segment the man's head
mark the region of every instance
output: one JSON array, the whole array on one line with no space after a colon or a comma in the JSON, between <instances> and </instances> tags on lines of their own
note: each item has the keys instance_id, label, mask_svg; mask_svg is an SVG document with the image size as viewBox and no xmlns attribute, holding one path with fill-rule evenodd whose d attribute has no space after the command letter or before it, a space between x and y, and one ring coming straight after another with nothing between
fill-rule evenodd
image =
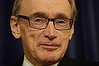
<instances>
[{"instance_id":1,"label":"man's head","mask_svg":"<svg viewBox=\"0 0 99 66\"><path fill-rule=\"evenodd\" d=\"M74 32L74 23L76 16L76 9L74 0L15 0L14 6L13 9L11 18L11 22L10 23L13 36L17 39L21 39L24 51L25 54L27 58L32 64L37 65L49 65L54 64L60 61L63 57L67 49L70 38L71 40L72 35Z\"/></svg>"}]
</instances>

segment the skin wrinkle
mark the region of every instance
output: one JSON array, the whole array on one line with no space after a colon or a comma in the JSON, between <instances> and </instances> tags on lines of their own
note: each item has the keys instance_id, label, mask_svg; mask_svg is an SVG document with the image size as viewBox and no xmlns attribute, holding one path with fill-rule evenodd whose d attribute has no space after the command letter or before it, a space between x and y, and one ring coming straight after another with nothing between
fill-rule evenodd
<instances>
[{"instance_id":1,"label":"skin wrinkle","mask_svg":"<svg viewBox=\"0 0 99 66\"><path fill-rule=\"evenodd\" d=\"M71 8L72 10L71 16L75 22L75 18L77 15L77 10L75 5L75 1L73 0L68 0ZM17 15L19 12L20 10L21 12L20 8L22 8L24 7L21 7L21 3L23 3L23 0L17 0L15 4L14 3L13 13L12 11L13 15ZM29 0L27 1L29 2L31 0ZM29 3L27 4L31 5ZM45 0L41 0L43 1ZM27 5L26 3L25 5ZM35 2L35 1L34 0L34 2ZM56 5L56 4L55 3L55 5ZM18 8L19 8L20 9L18 9ZM16 12L17 12L17 13L16 14Z\"/></svg>"},{"instance_id":2,"label":"skin wrinkle","mask_svg":"<svg viewBox=\"0 0 99 66\"><path fill-rule=\"evenodd\" d=\"M34 50L33 52L35 52ZM31 32L31 34L32 34L32 33Z\"/></svg>"},{"instance_id":3,"label":"skin wrinkle","mask_svg":"<svg viewBox=\"0 0 99 66\"><path fill-rule=\"evenodd\" d=\"M28 31L31 32L31 36L32 36L32 30L34 31L35 30L35 31L38 31L37 29L32 29L32 28L30 28L30 26L28 26L28 28L29 30ZM60 14L55 17L61 18L59 16L61 16L64 17L64 14L62 15ZM40 30L41 32L44 33L45 30L45 28L44 31L43 30ZM64 33L65 31L61 31L62 32ZM57 32L55 28L55 31ZM54 27L54 26L51 26ZM55 33L58 34L58 33ZM68 30L67 31L68 31ZM60 32L60 31L59 31ZM67 33L68 33L68 32ZM41 35L41 34L40 35ZM38 38L37 38L38 39ZM64 39L65 39L65 38Z\"/></svg>"},{"instance_id":4,"label":"skin wrinkle","mask_svg":"<svg viewBox=\"0 0 99 66\"><path fill-rule=\"evenodd\" d=\"M21 25L21 30L23 33L27 33L23 31L26 29L24 27L26 26L23 24L21 24L25 26L22 27ZM33 34L34 33L31 33L30 37L33 38L35 36L31 34ZM24 47L22 48L27 48L28 50L28 47L23 45ZM27 50L24 51L28 52L27 54L29 54L31 53L29 52ZM28 28L30 28L28 24L26 24ZM36 53L35 52L34 50L33 52L30 52L32 53ZM27 31L31 32L33 31L29 30ZM30 45L32 46L32 42ZM28 38L28 37L29 36L25 37ZM34 38L34 40L33 43L35 40ZM22 42L24 41L23 39ZM35 57L34 59L36 60ZM24 21L23 23L25 23ZM32 49L34 49L33 47ZM31 49L29 50L31 51ZM22 35L22 34L21 33L21 35ZM23 44L24 44L24 43L23 42ZM35 55L36 55L37 54L35 54Z\"/></svg>"},{"instance_id":5,"label":"skin wrinkle","mask_svg":"<svg viewBox=\"0 0 99 66\"><path fill-rule=\"evenodd\" d=\"M53 9L52 5L49 5L50 7L49 8L50 12L52 9L52 13L51 11L52 15L54 15L53 13ZM52 3L51 0L50 0L50 4ZM51 17L52 19L53 17L51 15ZM49 18L50 18L50 17L49 17Z\"/></svg>"},{"instance_id":6,"label":"skin wrinkle","mask_svg":"<svg viewBox=\"0 0 99 66\"><path fill-rule=\"evenodd\" d=\"M50 64L50 65L55 63L59 61L61 60L59 59L62 59L65 53L65 52L67 49L70 38L69 38L71 34L72 36L72 31L73 29L61 31L55 29L53 25L53 22L49 22L48 26L45 29L41 30L35 29L30 27L28 21L29 20L21 19L20 18L20 23L19 21L18 26L20 26L20 36L22 40L22 44L24 49L24 54L25 52L26 57L31 63L35 65L37 64L39 66L46 65ZM54 0L56 1L50 0L51 1L43 0L24 0L22 3L22 8L19 14L20 15L28 16L32 15L37 12L41 12L45 14L47 18L48 17L53 18L64 18L64 16L65 15L66 19L71 17L70 15L71 11L70 13L71 8L70 10L70 5L68 1L69 0L64 1L66 0ZM48 51L48 49L46 46L47 49L45 49L45 47L41 45L43 43L48 44L50 43L54 45L55 44L59 45L58 49L52 51ZM54 36L55 38L51 40L49 38ZM61 15L61 17L60 16L61 13L62 14L64 14L64 15Z\"/></svg>"},{"instance_id":7,"label":"skin wrinkle","mask_svg":"<svg viewBox=\"0 0 99 66\"><path fill-rule=\"evenodd\" d=\"M48 1L48 2L45 3L43 3L44 1L42 0L42 2L39 2L46 6L47 5L48 7L47 8L50 11L49 14L46 15L50 15L49 17L53 17L53 16L51 16L51 15L55 15L53 14L54 13L53 10L54 8L52 6L57 5L59 4L59 2L56 3L51 2L51 0ZM22 13L25 12L25 10L28 8L25 8L25 7L21 7L21 11L19 13L20 14L23 15ZM30 7L29 11L36 12L36 9L37 7L35 6L35 3L34 6L32 5L33 6L33 10L30 10L30 9L32 9L32 7ZM31 14L28 13L27 11L26 14L23 14L27 16L30 16ZM28 3L23 1L24 3L22 3L24 6L25 4ZM27 6L32 6L30 5L31 3L30 4L27 4ZM50 3L53 3L53 5L50 5ZM64 7L64 9L68 6ZM31 0L28 0L28 1L31 1ZM34 1L34 2L37 2L37 1ZM63 5L64 3L62 3ZM27 14L29 14L29 15L27 15ZM68 16L70 18L70 16ZM67 9L70 10L70 9ZM70 5L69 6L70 7ZM49 2L50 1L50 2ZM69 3L68 4L69 4ZM42 5L41 5L42 6ZM38 7L39 8L39 7ZM67 13L68 14L68 13Z\"/></svg>"}]
</instances>

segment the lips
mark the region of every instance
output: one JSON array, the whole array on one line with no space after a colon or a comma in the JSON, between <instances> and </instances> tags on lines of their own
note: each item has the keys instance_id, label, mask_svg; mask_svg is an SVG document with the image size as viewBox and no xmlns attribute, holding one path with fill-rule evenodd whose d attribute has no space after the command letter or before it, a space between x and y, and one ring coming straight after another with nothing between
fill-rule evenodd
<instances>
[{"instance_id":1,"label":"lips","mask_svg":"<svg viewBox=\"0 0 99 66\"><path fill-rule=\"evenodd\" d=\"M54 43L50 42L48 43L41 43L39 46L42 48L48 50L46 51L50 51L57 50L60 46L61 45L56 43L52 42Z\"/></svg>"}]
</instances>

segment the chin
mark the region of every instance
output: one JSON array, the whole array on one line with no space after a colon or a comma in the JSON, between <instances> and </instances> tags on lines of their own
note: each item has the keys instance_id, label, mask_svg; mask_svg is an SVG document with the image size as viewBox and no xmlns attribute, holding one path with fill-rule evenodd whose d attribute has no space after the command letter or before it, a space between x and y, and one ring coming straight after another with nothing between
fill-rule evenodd
<instances>
[{"instance_id":1,"label":"chin","mask_svg":"<svg viewBox=\"0 0 99 66\"><path fill-rule=\"evenodd\" d=\"M41 62L45 65L42 66L46 66L55 64L59 62L59 60L46 60Z\"/></svg>"},{"instance_id":2,"label":"chin","mask_svg":"<svg viewBox=\"0 0 99 66\"><path fill-rule=\"evenodd\" d=\"M43 66L52 65L57 63L63 58L59 58L51 57L53 58L49 57L51 58L46 58L41 62L45 65Z\"/></svg>"}]
</instances>

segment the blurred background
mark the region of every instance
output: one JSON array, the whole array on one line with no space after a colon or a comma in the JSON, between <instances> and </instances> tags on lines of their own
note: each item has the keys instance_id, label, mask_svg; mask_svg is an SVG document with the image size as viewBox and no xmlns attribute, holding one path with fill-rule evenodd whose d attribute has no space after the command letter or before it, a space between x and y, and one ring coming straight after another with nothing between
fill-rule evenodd
<instances>
[{"instance_id":1,"label":"blurred background","mask_svg":"<svg viewBox=\"0 0 99 66\"><path fill-rule=\"evenodd\" d=\"M68 56L75 59L82 60L86 61L99 62L99 0L76 0L76 4L78 12L77 21L76 19L75 26L75 31L73 37L73 38L70 43L69 46L67 53ZM10 23L9 25L10 20L9 20L11 15L11 11L14 0L0 0L0 66L9 66L14 63L23 55L23 51L21 43L19 40L17 40L12 36L10 28Z\"/></svg>"}]
</instances>

